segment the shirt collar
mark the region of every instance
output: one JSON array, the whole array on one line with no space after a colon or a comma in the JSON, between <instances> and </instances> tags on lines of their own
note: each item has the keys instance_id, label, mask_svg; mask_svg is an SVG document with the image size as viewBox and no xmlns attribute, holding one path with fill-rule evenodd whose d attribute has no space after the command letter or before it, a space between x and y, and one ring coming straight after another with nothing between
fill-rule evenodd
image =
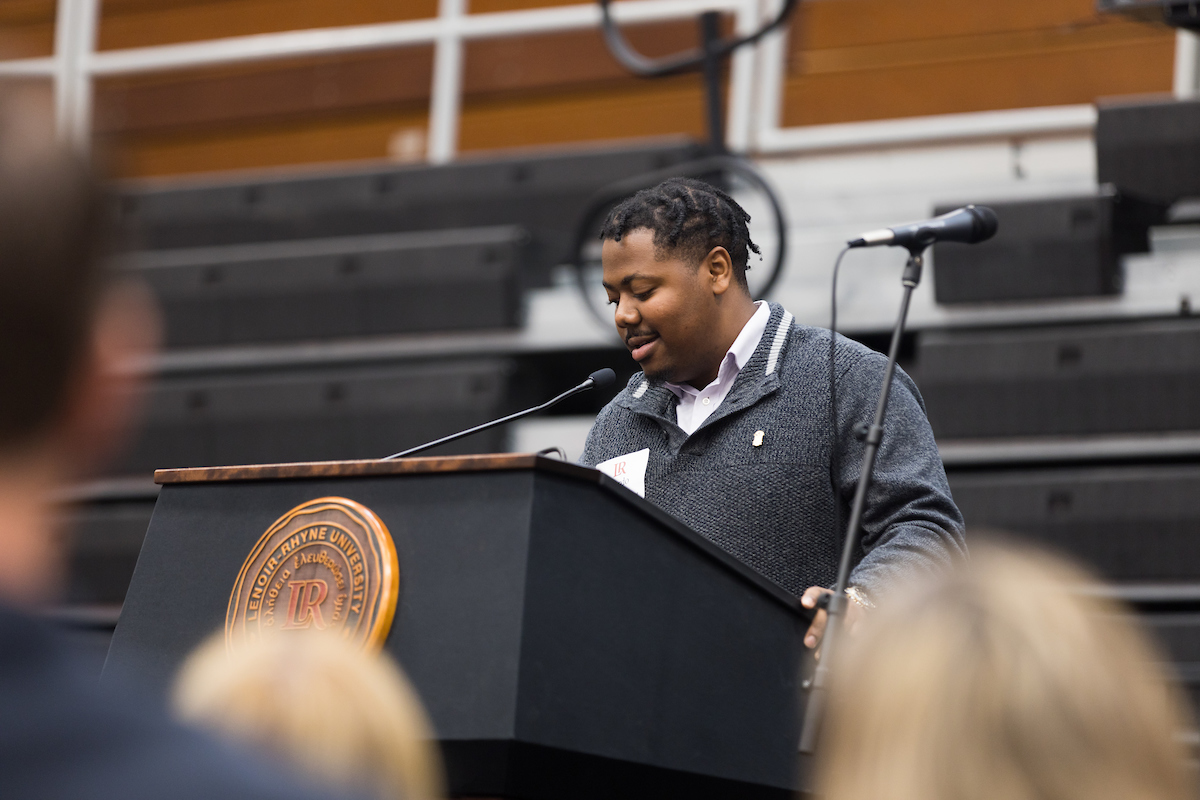
<instances>
[{"instance_id":1,"label":"shirt collar","mask_svg":"<svg viewBox=\"0 0 1200 800\"><path fill-rule=\"evenodd\" d=\"M719 387L728 384L737 376L756 350L767 327L770 317L770 308L768 303L761 300L755 303L756 311L743 327L721 362L717 378L706 389L715 385ZM685 394L697 396L702 392L689 384L676 384L668 382L664 384L681 400Z\"/></svg>"}]
</instances>

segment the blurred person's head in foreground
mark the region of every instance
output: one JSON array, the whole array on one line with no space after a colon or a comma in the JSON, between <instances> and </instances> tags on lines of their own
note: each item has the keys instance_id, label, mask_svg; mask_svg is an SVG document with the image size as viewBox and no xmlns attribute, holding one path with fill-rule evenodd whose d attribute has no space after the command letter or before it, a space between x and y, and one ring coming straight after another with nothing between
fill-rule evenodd
<instances>
[{"instance_id":1,"label":"blurred person's head in foreground","mask_svg":"<svg viewBox=\"0 0 1200 800\"><path fill-rule=\"evenodd\" d=\"M19 608L47 599L59 579L61 558L52 493L63 483L79 480L100 465L122 441L142 382L130 363L149 355L157 341L158 326L153 304L143 288L117 281L108 268L106 202L99 184L84 161L58 144L48 101L40 94L0 90L0 554L0 788L3 797L76 799L169 797L190 800L205 798L314 800L325 795L169 721L150 693L115 677L102 688L71 647L43 620Z\"/></svg>"},{"instance_id":2,"label":"blurred person's head in foreground","mask_svg":"<svg viewBox=\"0 0 1200 800\"><path fill-rule=\"evenodd\" d=\"M973 547L972 559L954 572L892 594L850 642L836 668L822 752L822 791L827 800L1167 800L1195 797L1194 778L1181 737L1191 723L1160 665L1164 659L1126 610L1085 590L1099 581L1066 561L1034 550L991 543Z\"/></svg>"},{"instance_id":3,"label":"blurred person's head in foreground","mask_svg":"<svg viewBox=\"0 0 1200 800\"><path fill-rule=\"evenodd\" d=\"M223 635L214 636L189 657L178 675L173 700L177 716L228 740L271 758L292 773L330 787L346 787L391 800L431 800L442 795L441 766L431 728L417 696L401 670L387 655L364 651L330 634L279 635L229 652Z\"/></svg>"},{"instance_id":4,"label":"blurred person's head in foreground","mask_svg":"<svg viewBox=\"0 0 1200 800\"><path fill-rule=\"evenodd\" d=\"M84 161L57 143L50 112L39 93L6 91L0 95L0 490L0 600L25 604L43 599L58 581L60 556L47 496L56 486L87 474L123 441L139 382L128 363L149 353L157 343L158 321L145 289L113 280L105 265L109 222L99 184Z\"/></svg>"}]
</instances>

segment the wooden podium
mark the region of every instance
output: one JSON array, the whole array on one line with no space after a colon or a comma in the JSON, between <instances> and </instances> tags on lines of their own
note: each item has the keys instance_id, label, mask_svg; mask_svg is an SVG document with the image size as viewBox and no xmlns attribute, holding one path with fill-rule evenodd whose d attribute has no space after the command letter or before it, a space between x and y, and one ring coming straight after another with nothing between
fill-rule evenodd
<instances>
[{"instance_id":1,"label":"wooden podium","mask_svg":"<svg viewBox=\"0 0 1200 800\"><path fill-rule=\"evenodd\" d=\"M165 687L186 655L207 636L224 627L233 588L255 543L289 510L316 498L341 497L372 510L390 533L398 563L398 601L384 647L403 665L426 705L443 748L451 795L559 800L571 798L788 797L809 788L797 762L802 672L808 670L802 640L808 616L797 600L679 522L595 470L531 455L478 456L161 470L155 479L163 485L111 646L104 671L137 669Z\"/></svg>"}]
</instances>

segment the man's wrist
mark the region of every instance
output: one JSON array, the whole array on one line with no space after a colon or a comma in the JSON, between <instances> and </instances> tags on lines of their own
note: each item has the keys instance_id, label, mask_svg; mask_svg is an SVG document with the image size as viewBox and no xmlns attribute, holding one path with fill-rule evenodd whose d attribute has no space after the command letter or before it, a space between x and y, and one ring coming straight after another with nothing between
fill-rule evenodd
<instances>
[{"instance_id":1,"label":"man's wrist","mask_svg":"<svg viewBox=\"0 0 1200 800\"><path fill-rule=\"evenodd\" d=\"M875 608L874 604L860 588L853 586L846 588L846 594L855 604L868 609Z\"/></svg>"}]
</instances>

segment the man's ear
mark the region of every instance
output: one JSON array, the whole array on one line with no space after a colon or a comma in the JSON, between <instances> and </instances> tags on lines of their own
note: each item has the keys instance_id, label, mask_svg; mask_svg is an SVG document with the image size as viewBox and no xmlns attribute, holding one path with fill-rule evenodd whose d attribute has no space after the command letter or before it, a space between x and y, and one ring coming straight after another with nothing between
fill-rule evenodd
<instances>
[{"instance_id":1,"label":"man's ear","mask_svg":"<svg viewBox=\"0 0 1200 800\"><path fill-rule=\"evenodd\" d=\"M734 270L731 257L726 249L722 246L717 246L710 251L702 265L702 269L706 271L711 281L711 287L714 295L723 295L735 283Z\"/></svg>"},{"instance_id":2,"label":"man's ear","mask_svg":"<svg viewBox=\"0 0 1200 800\"><path fill-rule=\"evenodd\" d=\"M161 335L161 319L155 299L147 288L140 283L128 282L107 289L98 303L85 355L81 360L57 435L61 457L70 461L59 466L65 473L86 474L115 455L123 443L141 408L142 394L149 376L149 360L159 346Z\"/></svg>"}]
</instances>

